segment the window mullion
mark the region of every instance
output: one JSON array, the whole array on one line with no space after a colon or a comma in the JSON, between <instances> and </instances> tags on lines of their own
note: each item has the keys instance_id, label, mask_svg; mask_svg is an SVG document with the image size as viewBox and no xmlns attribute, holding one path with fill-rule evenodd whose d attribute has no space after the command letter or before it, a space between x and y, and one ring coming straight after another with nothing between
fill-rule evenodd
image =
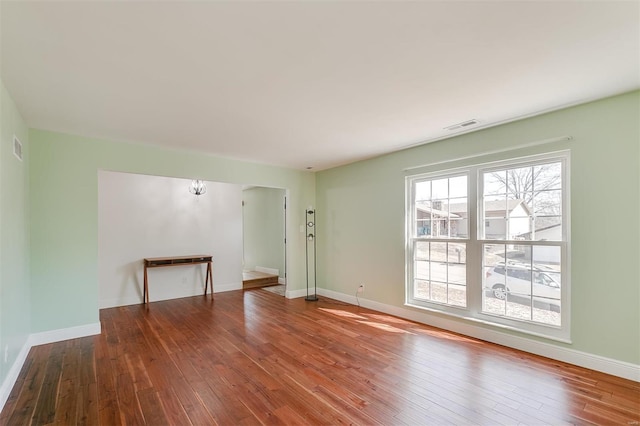
<instances>
[{"instance_id":1,"label":"window mullion","mask_svg":"<svg viewBox=\"0 0 640 426\"><path fill-rule=\"evenodd\" d=\"M473 168L469 171L468 188L468 211L469 237L467 245L467 269L466 273L467 285L467 305L470 312L476 313L481 311L482 297L482 264L481 260L482 254L481 246L478 242L479 239L480 221L484 219L478 217L478 204L480 199L479 195L482 190L482 182L480 181L477 168Z\"/></svg>"}]
</instances>

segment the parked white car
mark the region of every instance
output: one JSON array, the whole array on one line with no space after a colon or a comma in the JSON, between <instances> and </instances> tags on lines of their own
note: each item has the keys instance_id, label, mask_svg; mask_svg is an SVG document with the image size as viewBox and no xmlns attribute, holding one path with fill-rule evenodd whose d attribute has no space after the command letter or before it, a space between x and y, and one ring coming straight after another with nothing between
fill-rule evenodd
<instances>
[{"instance_id":1,"label":"parked white car","mask_svg":"<svg viewBox=\"0 0 640 426\"><path fill-rule=\"evenodd\" d=\"M485 290L490 291L493 296L501 300L505 300L508 296L516 296L512 300L516 302L529 299L532 295L531 293L533 288L533 300L539 304L549 305L552 310L559 310L561 302L561 288L559 283L552 278L551 274L534 266L533 270L529 265L513 262L509 262L506 266L502 261L487 271L484 282L484 286Z\"/></svg>"}]
</instances>

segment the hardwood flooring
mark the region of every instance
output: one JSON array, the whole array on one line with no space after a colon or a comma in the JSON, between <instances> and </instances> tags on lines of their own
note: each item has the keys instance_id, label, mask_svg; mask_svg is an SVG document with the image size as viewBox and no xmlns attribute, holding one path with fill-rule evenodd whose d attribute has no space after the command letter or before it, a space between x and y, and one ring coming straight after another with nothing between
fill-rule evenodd
<instances>
[{"instance_id":1,"label":"hardwood flooring","mask_svg":"<svg viewBox=\"0 0 640 426\"><path fill-rule=\"evenodd\" d=\"M290 300L260 289L215 294L215 298L202 296L101 310L102 335L33 347L0 416L1 425L54 424L117 425L121 424L178 425L326 424L398 425L503 424L604 424L637 425L640 420L640 383L634 382L513 350L324 298L317 302Z\"/></svg>"}]
</instances>

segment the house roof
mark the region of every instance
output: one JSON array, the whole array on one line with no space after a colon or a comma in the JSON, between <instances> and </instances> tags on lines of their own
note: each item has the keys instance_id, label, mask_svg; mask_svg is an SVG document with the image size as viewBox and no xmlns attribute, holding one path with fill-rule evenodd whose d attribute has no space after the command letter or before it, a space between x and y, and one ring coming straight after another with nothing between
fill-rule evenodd
<instances>
[{"instance_id":1,"label":"house roof","mask_svg":"<svg viewBox=\"0 0 640 426\"><path fill-rule=\"evenodd\" d=\"M460 218L461 216L453 212L437 209L427 206L416 206L417 210L422 211L426 213L431 213L438 216L443 217Z\"/></svg>"},{"instance_id":2,"label":"house roof","mask_svg":"<svg viewBox=\"0 0 640 426\"><path fill-rule=\"evenodd\" d=\"M494 200L485 202L485 211L488 212L505 211L505 202L502 200ZM530 214L530 210L524 200L518 199L508 199L506 205L507 203L507 211L510 212L519 206L522 205L526 212ZM467 213L468 203L453 203L449 205L449 211L458 214L463 213Z\"/></svg>"},{"instance_id":3,"label":"house roof","mask_svg":"<svg viewBox=\"0 0 640 426\"><path fill-rule=\"evenodd\" d=\"M443 209L436 209L429 206L421 205L417 205L416 208L421 211L443 217L462 218L467 212L468 203L453 203L449 205L443 204ZM485 206L486 212L498 212L505 211L505 202L501 200L495 201L486 201ZM522 206L528 214L530 214L530 210L524 200L516 199L509 199L507 202L507 210L509 213L519 206Z\"/></svg>"}]
</instances>

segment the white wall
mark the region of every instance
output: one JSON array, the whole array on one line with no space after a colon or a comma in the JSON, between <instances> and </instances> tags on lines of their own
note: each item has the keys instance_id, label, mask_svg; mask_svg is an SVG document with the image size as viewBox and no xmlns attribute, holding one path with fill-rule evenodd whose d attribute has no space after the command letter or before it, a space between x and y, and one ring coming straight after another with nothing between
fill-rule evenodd
<instances>
[{"instance_id":1,"label":"white wall","mask_svg":"<svg viewBox=\"0 0 640 426\"><path fill-rule=\"evenodd\" d=\"M207 182L207 194L197 197L187 191L191 180L104 171L98 171L98 225L99 229L98 244L99 304L101 308L142 303L143 273L142 258L151 257L208 254L213 255L213 279L215 292L242 288L242 226L241 185ZM150 302L202 294L206 264L148 269Z\"/></svg>"}]
</instances>

